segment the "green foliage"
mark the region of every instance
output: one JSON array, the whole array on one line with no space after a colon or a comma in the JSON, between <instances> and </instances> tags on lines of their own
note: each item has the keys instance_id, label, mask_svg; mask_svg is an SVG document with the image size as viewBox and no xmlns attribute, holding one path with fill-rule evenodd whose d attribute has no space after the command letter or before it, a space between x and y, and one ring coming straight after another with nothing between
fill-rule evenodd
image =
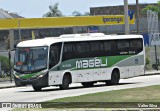
<instances>
[{"instance_id":1,"label":"green foliage","mask_svg":"<svg viewBox=\"0 0 160 111\"><path fill-rule=\"evenodd\" d=\"M10 72L9 71L9 59L8 58L4 56L0 56L1 68L1 70L5 72L6 73ZM11 63L11 69L13 67L13 63Z\"/></svg>"},{"instance_id":2,"label":"green foliage","mask_svg":"<svg viewBox=\"0 0 160 111\"><path fill-rule=\"evenodd\" d=\"M86 16L90 16L91 15L90 12L84 12L84 14L82 15Z\"/></svg>"},{"instance_id":3,"label":"green foliage","mask_svg":"<svg viewBox=\"0 0 160 111\"><path fill-rule=\"evenodd\" d=\"M60 10L58 8L59 3L58 2L54 4L52 6L52 3L49 7L49 12L46 13L42 16L45 17L60 17L64 16ZM90 12L85 12L82 14L81 12L77 11L73 11L72 14L74 16L90 16Z\"/></svg>"},{"instance_id":4,"label":"green foliage","mask_svg":"<svg viewBox=\"0 0 160 111\"><path fill-rule=\"evenodd\" d=\"M158 2L157 0L157 5L156 6L154 5L149 5L142 9L143 14L144 13L147 13L147 10L152 10L150 11L157 12L158 13L158 17L160 20L160 0Z\"/></svg>"},{"instance_id":5,"label":"green foliage","mask_svg":"<svg viewBox=\"0 0 160 111\"><path fill-rule=\"evenodd\" d=\"M72 14L74 16L89 16L91 14L89 12L85 12L83 15L81 12L77 11L73 11Z\"/></svg>"},{"instance_id":6,"label":"green foliage","mask_svg":"<svg viewBox=\"0 0 160 111\"><path fill-rule=\"evenodd\" d=\"M7 50L10 49L10 41L9 37L3 39L5 39L6 48Z\"/></svg>"},{"instance_id":7,"label":"green foliage","mask_svg":"<svg viewBox=\"0 0 160 111\"><path fill-rule=\"evenodd\" d=\"M149 57L146 57L146 65L149 65L150 62Z\"/></svg>"},{"instance_id":8,"label":"green foliage","mask_svg":"<svg viewBox=\"0 0 160 111\"><path fill-rule=\"evenodd\" d=\"M83 16L81 15L83 14L78 11L73 11L72 14L74 16Z\"/></svg>"},{"instance_id":9,"label":"green foliage","mask_svg":"<svg viewBox=\"0 0 160 111\"><path fill-rule=\"evenodd\" d=\"M58 8L59 3L55 3L55 4L49 6L49 12L47 12L47 13L42 16L44 17L59 17L63 16L62 13Z\"/></svg>"}]
</instances>

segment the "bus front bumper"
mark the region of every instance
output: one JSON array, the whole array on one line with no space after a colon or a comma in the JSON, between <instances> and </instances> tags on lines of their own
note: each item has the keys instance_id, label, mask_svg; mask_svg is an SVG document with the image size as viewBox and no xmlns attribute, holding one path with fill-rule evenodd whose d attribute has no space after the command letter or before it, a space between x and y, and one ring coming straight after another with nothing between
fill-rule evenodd
<instances>
[{"instance_id":1,"label":"bus front bumper","mask_svg":"<svg viewBox=\"0 0 160 111\"><path fill-rule=\"evenodd\" d=\"M15 79L15 84L17 87L21 86L32 85L33 86L46 87L48 86L48 73L43 76L44 77L35 78L23 79L14 77Z\"/></svg>"}]
</instances>

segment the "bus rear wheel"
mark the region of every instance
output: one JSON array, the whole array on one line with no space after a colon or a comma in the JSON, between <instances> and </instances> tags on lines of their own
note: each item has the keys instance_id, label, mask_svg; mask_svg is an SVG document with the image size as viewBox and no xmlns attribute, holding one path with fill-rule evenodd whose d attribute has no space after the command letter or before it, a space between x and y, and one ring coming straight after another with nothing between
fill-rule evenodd
<instances>
[{"instance_id":1,"label":"bus rear wheel","mask_svg":"<svg viewBox=\"0 0 160 111\"><path fill-rule=\"evenodd\" d=\"M34 86L32 86L35 92L36 91L41 91L42 87Z\"/></svg>"},{"instance_id":2,"label":"bus rear wheel","mask_svg":"<svg viewBox=\"0 0 160 111\"><path fill-rule=\"evenodd\" d=\"M118 84L120 79L120 75L118 70L114 70L112 73L111 78L111 80L107 80L106 83L106 85L117 85Z\"/></svg>"},{"instance_id":3,"label":"bus rear wheel","mask_svg":"<svg viewBox=\"0 0 160 111\"><path fill-rule=\"evenodd\" d=\"M85 87L92 87L94 84L94 82L84 82L80 84L84 85L82 86Z\"/></svg>"},{"instance_id":4,"label":"bus rear wheel","mask_svg":"<svg viewBox=\"0 0 160 111\"><path fill-rule=\"evenodd\" d=\"M70 77L68 75L64 75L62 83L59 87L60 87L60 89L64 90L69 88L70 81Z\"/></svg>"}]
</instances>

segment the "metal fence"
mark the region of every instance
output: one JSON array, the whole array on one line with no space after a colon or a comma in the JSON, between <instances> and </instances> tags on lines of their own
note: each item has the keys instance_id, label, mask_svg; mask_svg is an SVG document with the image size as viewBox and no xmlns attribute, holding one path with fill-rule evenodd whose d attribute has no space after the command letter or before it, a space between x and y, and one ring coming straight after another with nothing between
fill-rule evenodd
<instances>
[{"instance_id":1,"label":"metal fence","mask_svg":"<svg viewBox=\"0 0 160 111\"><path fill-rule=\"evenodd\" d=\"M152 69L153 68L158 70L160 65L159 58L160 60L160 49L159 51L160 47L160 41L159 26L158 13L156 12L154 12L150 10L148 10L147 13L148 30L149 37L150 51L150 61L152 65Z\"/></svg>"}]
</instances>

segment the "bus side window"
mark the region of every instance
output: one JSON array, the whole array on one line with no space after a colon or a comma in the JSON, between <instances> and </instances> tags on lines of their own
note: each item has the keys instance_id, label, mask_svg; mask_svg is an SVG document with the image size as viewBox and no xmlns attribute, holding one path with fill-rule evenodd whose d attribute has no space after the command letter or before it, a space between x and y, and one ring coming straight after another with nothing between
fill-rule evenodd
<instances>
[{"instance_id":1,"label":"bus side window","mask_svg":"<svg viewBox=\"0 0 160 111\"><path fill-rule=\"evenodd\" d=\"M73 59L74 58L73 47L73 43L71 42L66 42L64 43L63 52L62 61L69 60L69 59Z\"/></svg>"},{"instance_id":2,"label":"bus side window","mask_svg":"<svg viewBox=\"0 0 160 111\"><path fill-rule=\"evenodd\" d=\"M130 42L130 49L133 53L134 51L136 55L137 54L140 53L143 49L143 43L142 39L131 39Z\"/></svg>"},{"instance_id":3,"label":"bus side window","mask_svg":"<svg viewBox=\"0 0 160 111\"><path fill-rule=\"evenodd\" d=\"M128 55L129 53L130 43L129 45L129 40L119 40L118 39L117 44L119 55Z\"/></svg>"},{"instance_id":4,"label":"bus side window","mask_svg":"<svg viewBox=\"0 0 160 111\"><path fill-rule=\"evenodd\" d=\"M93 57L97 57L104 56L104 50L103 41L91 41L90 44L90 56Z\"/></svg>"},{"instance_id":5,"label":"bus side window","mask_svg":"<svg viewBox=\"0 0 160 111\"><path fill-rule=\"evenodd\" d=\"M57 64L59 63L60 59L61 47L62 43L54 43L56 44L52 44L50 47L49 61L49 69L53 67Z\"/></svg>"},{"instance_id":6,"label":"bus side window","mask_svg":"<svg viewBox=\"0 0 160 111\"><path fill-rule=\"evenodd\" d=\"M77 42L76 46L77 50L77 52L76 50L77 54L76 58L86 58L91 57L89 55L90 49L89 42L84 41L82 42Z\"/></svg>"},{"instance_id":7,"label":"bus side window","mask_svg":"<svg viewBox=\"0 0 160 111\"><path fill-rule=\"evenodd\" d=\"M104 41L104 56L113 56L117 54L117 52L116 43L114 41L108 40L109 41Z\"/></svg>"}]
</instances>

